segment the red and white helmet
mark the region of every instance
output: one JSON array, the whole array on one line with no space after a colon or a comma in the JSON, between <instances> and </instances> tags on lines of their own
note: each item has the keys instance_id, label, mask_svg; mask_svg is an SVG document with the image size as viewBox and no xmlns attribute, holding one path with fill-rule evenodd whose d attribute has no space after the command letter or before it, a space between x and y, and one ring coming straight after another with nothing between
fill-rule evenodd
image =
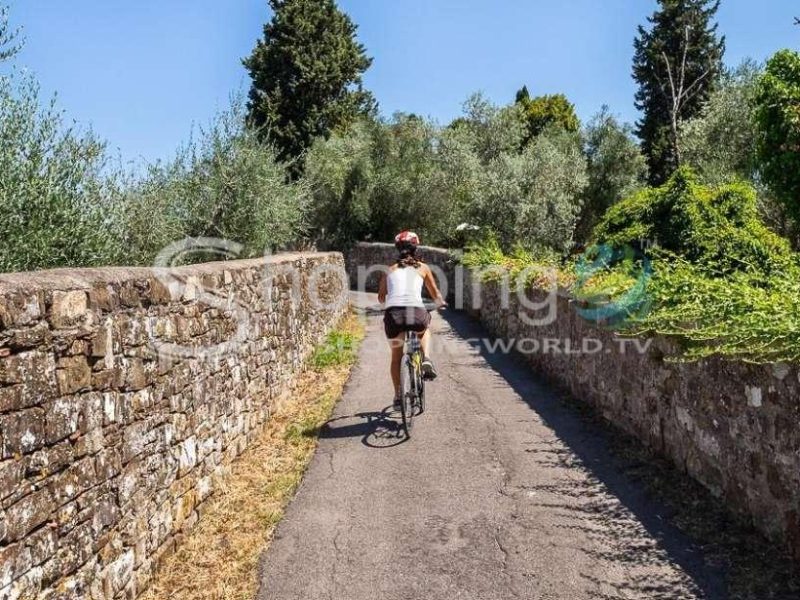
<instances>
[{"instance_id":1,"label":"red and white helmet","mask_svg":"<svg viewBox=\"0 0 800 600\"><path fill-rule=\"evenodd\" d=\"M420 242L419 236L415 233L411 231L401 231L395 238L395 246L399 248L399 247L404 246L411 246L415 247L419 246Z\"/></svg>"}]
</instances>

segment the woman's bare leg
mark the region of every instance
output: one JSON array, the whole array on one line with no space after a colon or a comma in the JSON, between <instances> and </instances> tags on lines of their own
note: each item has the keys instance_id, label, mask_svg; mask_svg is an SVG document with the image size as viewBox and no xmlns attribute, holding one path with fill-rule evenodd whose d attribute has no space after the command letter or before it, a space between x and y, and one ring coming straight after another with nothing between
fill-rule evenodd
<instances>
[{"instance_id":1,"label":"woman's bare leg","mask_svg":"<svg viewBox=\"0 0 800 600\"><path fill-rule=\"evenodd\" d=\"M390 371L395 393L395 398L399 396L401 383L401 364L404 351L405 333L396 338L389 340L391 351L391 366Z\"/></svg>"},{"instance_id":2,"label":"woman's bare leg","mask_svg":"<svg viewBox=\"0 0 800 600\"><path fill-rule=\"evenodd\" d=\"M426 329L422 336L420 336L420 344L424 358L429 358L430 356L429 352L430 342L431 336L430 329Z\"/></svg>"}]
</instances>

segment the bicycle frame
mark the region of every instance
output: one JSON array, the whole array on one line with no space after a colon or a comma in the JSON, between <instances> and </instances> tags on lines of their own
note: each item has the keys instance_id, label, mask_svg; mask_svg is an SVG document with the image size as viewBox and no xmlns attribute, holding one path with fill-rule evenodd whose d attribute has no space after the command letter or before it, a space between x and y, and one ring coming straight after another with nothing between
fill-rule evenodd
<instances>
[{"instance_id":1,"label":"bicycle frame","mask_svg":"<svg viewBox=\"0 0 800 600\"><path fill-rule=\"evenodd\" d=\"M423 356L418 333L411 331L407 331L405 341L405 357L402 368L407 368L409 377L410 389L403 389L402 416L403 426L406 436L410 438L414 414L422 414L425 408L424 403L424 381L422 377L422 364Z\"/></svg>"}]
</instances>

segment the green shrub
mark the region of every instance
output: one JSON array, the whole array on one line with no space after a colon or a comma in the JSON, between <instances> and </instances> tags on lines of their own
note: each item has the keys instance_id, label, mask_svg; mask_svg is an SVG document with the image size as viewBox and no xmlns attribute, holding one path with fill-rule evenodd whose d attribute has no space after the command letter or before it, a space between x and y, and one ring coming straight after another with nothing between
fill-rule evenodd
<instances>
[{"instance_id":1,"label":"green shrub","mask_svg":"<svg viewBox=\"0 0 800 600\"><path fill-rule=\"evenodd\" d=\"M277 162L272 148L262 143L253 131L245 126L242 109L236 103L232 110L219 116L208 129L201 130L199 140L193 140L171 161L150 166L147 175L129 186L123 202L123 216L126 246L134 261L140 264L149 264L159 252L171 243L187 238L209 237L225 239L243 246L240 257L257 256L296 241L304 231L304 214L309 196L305 182L289 182L283 165Z\"/></svg>"},{"instance_id":2,"label":"green shrub","mask_svg":"<svg viewBox=\"0 0 800 600\"><path fill-rule=\"evenodd\" d=\"M562 94L544 95L531 98L526 87L517 93L517 104L522 108L527 128L527 134L525 138L525 143L529 142L548 128L552 126L556 126L574 134L580 130L580 122L575 111L574 105Z\"/></svg>"},{"instance_id":3,"label":"green shrub","mask_svg":"<svg viewBox=\"0 0 800 600\"><path fill-rule=\"evenodd\" d=\"M0 272L36 270L43 268L113 264L123 259L125 252L117 237L115 205L108 200L108 182L102 175L105 159L105 146L91 133L65 127L63 117L52 101L42 109L39 87L31 77L0 76Z\"/></svg>"},{"instance_id":4,"label":"green shrub","mask_svg":"<svg viewBox=\"0 0 800 600\"><path fill-rule=\"evenodd\" d=\"M690 168L681 168L663 187L646 189L613 206L594 230L593 242L618 247L630 246L642 249L652 246L684 258L718 277L739 271L767 275L784 271L796 262L788 242L771 232L759 219L755 191L749 184L739 182L715 187L701 185Z\"/></svg>"}]
</instances>

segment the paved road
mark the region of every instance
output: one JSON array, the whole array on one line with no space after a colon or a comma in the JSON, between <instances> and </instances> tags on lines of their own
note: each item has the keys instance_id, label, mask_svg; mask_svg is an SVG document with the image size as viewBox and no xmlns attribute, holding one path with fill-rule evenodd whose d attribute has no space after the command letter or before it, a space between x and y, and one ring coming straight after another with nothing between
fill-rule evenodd
<instances>
[{"instance_id":1,"label":"paved road","mask_svg":"<svg viewBox=\"0 0 800 600\"><path fill-rule=\"evenodd\" d=\"M567 408L512 357L486 355L466 340L484 335L480 327L464 315L449 313L435 316L433 327L443 346L435 357L441 376L429 389L428 412L417 421L412 442L400 443L395 422L386 411L392 397L386 367L388 357L378 316L369 317L367 336L351 380L331 422L324 431L317 454L262 563L260 600L434 600L632 598L724 598L721 574L708 570L698 552L660 517L660 509L618 471L602 436Z\"/></svg>"}]
</instances>

